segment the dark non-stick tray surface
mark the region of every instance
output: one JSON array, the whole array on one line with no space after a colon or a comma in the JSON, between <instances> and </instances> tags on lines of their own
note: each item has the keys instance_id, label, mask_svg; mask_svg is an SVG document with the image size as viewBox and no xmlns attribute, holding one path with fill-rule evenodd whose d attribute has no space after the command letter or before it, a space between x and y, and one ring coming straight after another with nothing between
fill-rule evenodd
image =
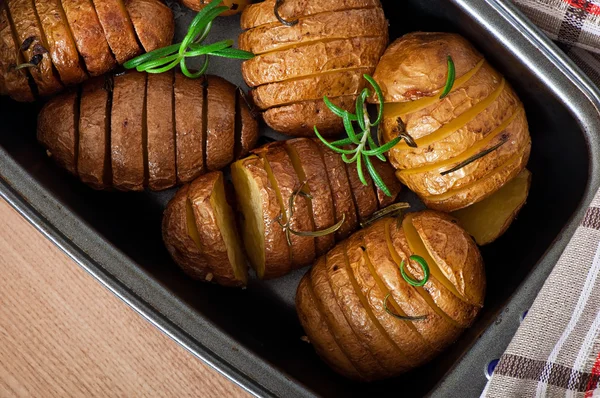
<instances>
[{"instance_id":1,"label":"dark non-stick tray surface","mask_svg":"<svg viewBox=\"0 0 600 398\"><path fill-rule=\"evenodd\" d=\"M163 208L175 191L136 193L95 192L53 165L35 139L36 116L40 105L18 104L3 96L0 100L0 194L47 236L100 281L160 329L249 391L262 396L359 396L370 397L387 395L477 397L485 385L484 365L501 354L516 329L521 314L530 304L568 241L600 183L598 141L600 127L599 98L593 85L538 31L511 6L497 0L383 0L392 39L414 30L459 32L469 38L510 81L525 104L533 142L529 166L534 178L528 203L504 237L483 249L488 279L488 291L484 309L474 325L452 347L429 364L396 379L370 384L357 384L334 374L318 359L312 348L300 339L303 333L294 311L293 300L297 284L305 269L271 282L252 281L246 290L232 290L191 281L174 265L162 243L160 226ZM238 61L214 59L209 71L244 87ZM209 38L213 41L234 37L239 33L239 17L219 18ZM174 3L179 39L194 15Z\"/></svg>"}]
</instances>

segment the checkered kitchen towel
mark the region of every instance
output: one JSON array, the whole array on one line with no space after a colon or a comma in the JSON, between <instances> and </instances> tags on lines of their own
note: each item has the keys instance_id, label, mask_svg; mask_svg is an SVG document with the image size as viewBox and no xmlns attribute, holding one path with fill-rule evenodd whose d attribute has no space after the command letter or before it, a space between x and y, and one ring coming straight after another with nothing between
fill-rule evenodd
<instances>
[{"instance_id":1,"label":"checkered kitchen towel","mask_svg":"<svg viewBox=\"0 0 600 398\"><path fill-rule=\"evenodd\" d=\"M588 210L582 223L540 292L528 314L497 366L484 394L487 397L600 397L600 191ZM600 86L600 0L512 0L522 11L550 37L558 42L560 47Z\"/></svg>"}]
</instances>

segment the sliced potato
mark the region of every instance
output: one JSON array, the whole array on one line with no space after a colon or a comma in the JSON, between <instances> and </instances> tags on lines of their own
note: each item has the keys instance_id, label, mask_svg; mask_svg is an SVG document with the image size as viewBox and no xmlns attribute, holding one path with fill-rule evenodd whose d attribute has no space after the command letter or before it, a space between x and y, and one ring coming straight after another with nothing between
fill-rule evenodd
<instances>
[{"instance_id":1,"label":"sliced potato","mask_svg":"<svg viewBox=\"0 0 600 398\"><path fill-rule=\"evenodd\" d=\"M226 166L234 160L235 135L235 112L231 112L236 108L236 91L234 85L221 77L210 75L206 77L207 88L206 101L207 106L206 125L206 168L209 170L218 170Z\"/></svg>"},{"instance_id":2,"label":"sliced potato","mask_svg":"<svg viewBox=\"0 0 600 398\"><path fill-rule=\"evenodd\" d=\"M283 50L323 40L345 39L357 37L370 37L382 35L381 26L386 26L386 21L383 9L378 8L344 10L336 12L326 12L300 18L297 24L291 27L281 24L273 26L268 25L255 28L241 34L239 38L239 48L253 53L257 55L278 50Z\"/></svg>"},{"instance_id":3,"label":"sliced potato","mask_svg":"<svg viewBox=\"0 0 600 398\"><path fill-rule=\"evenodd\" d=\"M37 18L34 6L32 0L12 0L7 2L10 16L17 39L18 46L21 50L26 62L30 63L34 57L41 57L41 61L34 67L28 68L37 86L39 94L43 96L48 96L54 94L62 89L62 85L59 80L54 71L51 57L48 51L48 45Z\"/></svg>"},{"instance_id":4,"label":"sliced potato","mask_svg":"<svg viewBox=\"0 0 600 398\"><path fill-rule=\"evenodd\" d=\"M80 101L79 130L79 145L77 167L77 171L81 180L96 189L102 189L111 184L110 177L110 150L109 146L110 128L109 122L110 118L109 98L110 94L106 88L108 81L103 77L98 77L84 83Z\"/></svg>"},{"instance_id":5,"label":"sliced potato","mask_svg":"<svg viewBox=\"0 0 600 398\"><path fill-rule=\"evenodd\" d=\"M158 0L123 0L128 13L138 38L147 53L148 52L170 45L173 39L174 33L174 21L173 14L170 8Z\"/></svg>"},{"instance_id":6,"label":"sliced potato","mask_svg":"<svg viewBox=\"0 0 600 398\"><path fill-rule=\"evenodd\" d=\"M104 74L111 70L117 65L112 55L101 25L91 0L62 0L62 5L76 44L78 51L83 58L87 70L91 76L96 76Z\"/></svg>"},{"instance_id":7,"label":"sliced potato","mask_svg":"<svg viewBox=\"0 0 600 398\"><path fill-rule=\"evenodd\" d=\"M122 64L132 58L140 54L142 51L138 44L131 20L122 0L93 0L94 6L107 41L118 63Z\"/></svg>"},{"instance_id":8,"label":"sliced potato","mask_svg":"<svg viewBox=\"0 0 600 398\"><path fill-rule=\"evenodd\" d=\"M308 0L306 1L286 1L282 3L279 9L279 13L282 18L287 21L293 21L300 17L326 12L360 8L381 7L379 0ZM275 0L267 0L248 6L242 15L241 22L242 29L248 29L267 24L279 22L274 14Z\"/></svg>"},{"instance_id":9,"label":"sliced potato","mask_svg":"<svg viewBox=\"0 0 600 398\"><path fill-rule=\"evenodd\" d=\"M251 2L251 0L224 0L220 5L229 7L229 10L222 13L220 16L229 16L237 14L242 12ZM210 4L210 0L180 0L183 5L195 11L200 11L209 4Z\"/></svg>"},{"instance_id":10,"label":"sliced potato","mask_svg":"<svg viewBox=\"0 0 600 398\"><path fill-rule=\"evenodd\" d=\"M235 159L239 159L248 155L251 149L255 147L258 140L259 134L258 122L252 112L245 93L241 89L237 89L236 100L236 134L235 155Z\"/></svg>"},{"instance_id":11,"label":"sliced potato","mask_svg":"<svg viewBox=\"0 0 600 398\"><path fill-rule=\"evenodd\" d=\"M72 85L80 83L88 77L79 61L79 55L66 18L60 0L34 0L36 11L41 23L51 57L54 65L60 76L60 80L66 85Z\"/></svg>"},{"instance_id":12,"label":"sliced potato","mask_svg":"<svg viewBox=\"0 0 600 398\"><path fill-rule=\"evenodd\" d=\"M263 110L278 106L289 105L297 102L322 100L324 96L331 98L335 98L343 96L356 96L367 85L362 75L370 72L371 68L358 68L314 75L260 86L251 91L252 98L257 106Z\"/></svg>"},{"instance_id":13,"label":"sliced potato","mask_svg":"<svg viewBox=\"0 0 600 398\"><path fill-rule=\"evenodd\" d=\"M146 74L131 72L114 77L114 82L111 118L111 156L113 185L116 189L128 191L140 191L144 189L146 164L144 152L145 152L143 136L145 91L146 85Z\"/></svg>"},{"instance_id":14,"label":"sliced potato","mask_svg":"<svg viewBox=\"0 0 600 398\"><path fill-rule=\"evenodd\" d=\"M450 213L458 220L460 224L475 240L480 245L486 245L498 239L508 228L517 216L522 207L525 205L529 192L531 181L531 172L524 168L518 175L489 197L466 208Z\"/></svg>"},{"instance_id":15,"label":"sliced potato","mask_svg":"<svg viewBox=\"0 0 600 398\"><path fill-rule=\"evenodd\" d=\"M311 101L305 101L279 107L271 108L263 113L264 120L271 128L282 133L302 137L314 137L314 126L316 126L320 134L326 137L334 136L344 129L342 119L335 115L325 104L322 99ZM355 104L356 96L343 96L336 98L330 98L331 102L342 109L352 111Z\"/></svg>"},{"instance_id":16,"label":"sliced potato","mask_svg":"<svg viewBox=\"0 0 600 398\"><path fill-rule=\"evenodd\" d=\"M234 163L231 167L232 179L242 215L242 235L248 257L259 278L264 279L273 278L286 274L291 268L289 248L284 232L276 220L281 215L281 209L277 194L270 180L262 160L256 156L251 156Z\"/></svg>"},{"instance_id":17,"label":"sliced potato","mask_svg":"<svg viewBox=\"0 0 600 398\"><path fill-rule=\"evenodd\" d=\"M0 74L2 74L7 93L14 99L18 101L27 102L34 101L34 96L28 82L28 72L24 69L15 70L14 66L24 62L18 46L16 43L16 38L13 34L8 17L7 9L4 5L0 5Z\"/></svg>"},{"instance_id":18,"label":"sliced potato","mask_svg":"<svg viewBox=\"0 0 600 398\"><path fill-rule=\"evenodd\" d=\"M247 84L252 87L258 86L263 84L283 81L289 79L305 77L319 73L342 69L366 67L373 67L377 64L380 55L386 47L388 39L386 35L374 37L365 37L319 42L296 48L260 55L243 63L242 68L242 73ZM270 65L266 70L262 65Z\"/></svg>"},{"instance_id":19,"label":"sliced potato","mask_svg":"<svg viewBox=\"0 0 600 398\"><path fill-rule=\"evenodd\" d=\"M358 215L360 222L366 221L374 212L378 210L378 201L374 185L369 173L363 168L363 173L367 184L365 185L361 182L358 174L357 163L346 163L347 173Z\"/></svg>"}]
</instances>

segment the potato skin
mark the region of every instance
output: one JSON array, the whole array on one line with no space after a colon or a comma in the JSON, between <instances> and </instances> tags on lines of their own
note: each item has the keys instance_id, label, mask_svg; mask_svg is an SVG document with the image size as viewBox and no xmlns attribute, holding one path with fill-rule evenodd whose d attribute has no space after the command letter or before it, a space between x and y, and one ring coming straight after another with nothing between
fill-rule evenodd
<instances>
[{"instance_id":1,"label":"potato skin","mask_svg":"<svg viewBox=\"0 0 600 398\"><path fill-rule=\"evenodd\" d=\"M224 12L219 16L229 16L238 14L242 12L251 2L251 0L224 0L221 6L226 6L230 8L230 10ZM211 2L208 0L180 0L183 5L195 11L200 11Z\"/></svg>"},{"instance_id":2,"label":"potato skin","mask_svg":"<svg viewBox=\"0 0 600 398\"><path fill-rule=\"evenodd\" d=\"M206 76L207 88L207 108L206 167L210 170L217 170L223 168L234 160L235 134L235 112L231 112L236 106L236 90L234 85L221 77L215 76Z\"/></svg>"},{"instance_id":3,"label":"potato skin","mask_svg":"<svg viewBox=\"0 0 600 398\"><path fill-rule=\"evenodd\" d=\"M148 52L167 46L172 42L174 34L174 21L173 14L170 8L158 0L123 0L136 33L145 51Z\"/></svg>"},{"instance_id":4,"label":"potato skin","mask_svg":"<svg viewBox=\"0 0 600 398\"><path fill-rule=\"evenodd\" d=\"M282 4L279 9L279 14L284 20L291 21L301 17L331 11L337 11L351 9L375 7L381 7L380 0L304 0L300 1L287 1ZM267 0L249 6L243 13L241 19L241 25L244 30L271 23L278 21L274 13L275 0Z\"/></svg>"},{"instance_id":5,"label":"potato skin","mask_svg":"<svg viewBox=\"0 0 600 398\"><path fill-rule=\"evenodd\" d=\"M122 0L93 0L94 6L107 41L118 63L122 64L140 54L141 50L138 44L131 20L123 3Z\"/></svg>"},{"instance_id":6,"label":"potato skin","mask_svg":"<svg viewBox=\"0 0 600 398\"><path fill-rule=\"evenodd\" d=\"M39 115L38 135L42 144L52 153L56 153L60 166L69 166L69 171L96 189L142 190L147 187L153 190L162 190L190 181L213 168L226 166L222 155L219 163L205 167L203 152L205 148L214 149L207 140L206 128L213 132L213 141L227 142L226 162L234 161L234 150L238 157L245 155L254 147L258 138L258 126L239 90L233 85L217 77L222 87L216 94L222 98L207 116L215 119L206 123L204 110L206 97L209 107L214 96L204 94L206 90L202 80L187 79L183 74L173 72L155 75L130 71L113 79L98 79L103 83L86 85L74 106L60 97L50 99ZM81 126L83 138L80 147L81 151L77 154L76 137L65 142L63 125L67 116L74 119L75 125ZM73 162L64 162L65 158L81 159L82 170L77 171ZM113 113L109 119L104 114L107 100ZM110 153L105 158L105 142L111 142ZM80 117L78 108L79 101L84 109ZM104 127L105 120L111 120L110 126ZM224 128L223 120L227 120L228 128ZM112 138L106 139L104 130ZM225 96L230 97L228 101L221 100Z\"/></svg>"},{"instance_id":7,"label":"potato skin","mask_svg":"<svg viewBox=\"0 0 600 398\"><path fill-rule=\"evenodd\" d=\"M47 152L55 161L59 166L65 169L70 173L76 175L77 173L75 156L77 143L76 128L77 119L79 111L78 96L76 92L69 92L56 97L51 101L45 104L38 117L37 138L40 143L47 148Z\"/></svg>"},{"instance_id":8,"label":"potato skin","mask_svg":"<svg viewBox=\"0 0 600 398\"><path fill-rule=\"evenodd\" d=\"M4 6L0 6L0 73L3 77L4 84L6 88L6 93L16 100L23 102L31 102L35 99L28 82L25 69L15 70L14 66L23 62L19 47L15 42L8 18L7 8Z\"/></svg>"},{"instance_id":9,"label":"potato skin","mask_svg":"<svg viewBox=\"0 0 600 398\"><path fill-rule=\"evenodd\" d=\"M431 208L449 212L466 207L492 194L524 168L527 162L531 139L523 106L512 88L465 39L456 34L415 32L404 36L392 43L383 55L373 77L381 86L386 104L382 129L385 141L390 141L403 131L415 139L418 148L410 148L403 141L389 151L390 160L397 170L396 176L420 197ZM456 70L456 84L444 99L437 98L447 82L447 56L452 57ZM523 154L518 162L513 162L514 168L501 174L495 170L519 154ZM495 148L492 152L452 172L446 172L486 150ZM397 105L408 104L414 108L404 113Z\"/></svg>"},{"instance_id":10,"label":"potato skin","mask_svg":"<svg viewBox=\"0 0 600 398\"><path fill-rule=\"evenodd\" d=\"M22 48L22 53L26 62L30 62L35 56L42 56L41 62L35 67L29 68L29 72L37 85L40 96L48 96L56 93L62 89L62 85L54 73L52 60L47 50L48 46L44 41L44 36L42 32L41 27L38 23L33 4L30 0L12 0L6 3L14 25L18 47Z\"/></svg>"},{"instance_id":11,"label":"potato skin","mask_svg":"<svg viewBox=\"0 0 600 398\"><path fill-rule=\"evenodd\" d=\"M279 107L269 109L263 113L263 119L269 126L275 130L285 134L301 137L314 137L314 125L318 128L319 133L325 137L332 137L338 134L343 128L343 123L342 119L336 116L325 104L322 99L321 100L305 101ZM355 105L356 96L343 96L336 98L331 98L331 102L342 109L351 111Z\"/></svg>"},{"instance_id":12,"label":"potato skin","mask_svg":"<svg viewBox=\"0 0 600 398\"><path fill-rule=\"evenodd\" d=\"M66 85L72 85L80 83L88 77L80 64L77 49L69 28L68 23L61 6L60 0L34 0L35 8L45 35L52 61L60 76L62 83Z\"/></svg>"},{"instance_id":13,"label":"potato skin","mask_svg":"<svg viewBox=\"0 0 600 398\"><path fill-rule=\"evenodd\" d=\"M348 366L348 361L354 365L363 380L372 381L400 374L429 361L458 337L464 328L470 324L478 312L478 308L468 315L470 322L466 322L459 328L448 322L423 299L426 290L413 287L404 281L397 264L388 245L390 228L397 228L400 224L395 218L385 218L358 232L331 250L327 256L320 258L299 285L297 293L297 311L306 319L306 313L318 313L312 317L323 319L334 336L339 350L326 350L319 348L319 355L324 356L327 363L336 363L332 367L335 371L349 378L357 378L354 369ZM444 223L448 216L427 210L414 215L434 224L442 222L440 226L450 244L445 246L436 242L436 238L424 232L422 236L434 256L442 259L451 270L460 269L464 272L465 280L473 284L469 288L477 297L483 297L485 286L483 266L477 247L472 240L462 241L463 232L457 225L448 226ZM362 357L359 363L350 355L341 358L340 353L351 353L358 344L368 351L383 367L369 369L370 373L361 372ZM420 321L405 321L396 319L382 310L382 300L388 293L407 316L428 316ZM302 324L311 341L315 341L315 346L321 347L332 344L327 333L311 329L310 323L303 320ZM348 323L334 323L324 310L333 307L344 314ZM460 251L473 250L474 256L458 257L452 254L452 250ZM329 275L329 285L326 289L314 275ZM402 251L393 255L406 260L410 254ZM345 270L340 259L346 255L349 261ZM366 328L370 323L375 327L368 333ZM397 307L389 302L387 306L395 311ZM357 283L350 283L353 274ZM390 342L394 342L395 350L390 348ZM371 311L372 317L364 318ZM395 235L402 234L401 228ZM360 300L361 296L369 299Z\"/></svg>"}]
</instances>

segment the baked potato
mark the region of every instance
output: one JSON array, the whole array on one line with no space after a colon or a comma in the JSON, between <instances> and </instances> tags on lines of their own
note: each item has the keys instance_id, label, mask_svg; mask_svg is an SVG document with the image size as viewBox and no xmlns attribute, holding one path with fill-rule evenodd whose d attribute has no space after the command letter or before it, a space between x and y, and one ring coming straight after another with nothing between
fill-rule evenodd
<instances>
[{"instance_id":1,"label":"baked potato","mask_svg":"<svg viewBox=\"0 0 600 398\"><path fill-rule=\"evenodd\" d=\"M344 239L374 212L394 201L400 192L401 184L394 178L385 180L392 196L387 198L369 179L366 187L359 182L355 165L346 165L338 155L328 149L316 139L300 138L286 141L275 142L254 150L252 155L231 165L232 180L242 215L241 232L249 259L259 278L266 279L282 276L294 269L308 265L334 245L336 240ZM373 162L381 176L392 176L393 171L390 165L377 160ZM326 230L341 223L337 231L317 236L313 232Z\"/></svg>"},{"instance_id":2,"label":"baked potato","mask_svg":"<svg viewBox=\"0 0 600 398\"><path fill-rule=\"evenodd\" d=\"M239 38L239 48L257 54L253 59L243 62L242 73L247 84L254 89L251 94L256 105L262 111L265 122L272 128L285 134L297 136L314 136L313 125L324 135L332 136L343 130L342 120L333 114L324 104L322 96L328 96L338 107L352 111L358 94L366 85L363 74L372 73L388 42L387 22L379 1L365 0L324 1L320 0L286 0L280 4L273 0L268 0L247 7L243 12L241 22L244 31ZM287 24L277 20L275 9Z\"/></svg>"},{"instance_id":3,"label":"baked potato","mask_svg":"<svg viewBox=\"0 0 600 398\"><path fill-rule=\"evenodd\" d=\"M476 245L468 234L457 225L456 220L445 214L427 210L416 213L409 213L404 219L387 217L378 221L341 242L318 260L300 282L296 296L296 307L300 321L311 343L320 357L338 373L356 380L369 381L396 376L427 362L458 338L464 329L470 326L483 305L486 284L482 258ZM399 268L402 262L406 262L405 272L410 279L420 281L424 279L423 268L411 259L413 255L422 256L431 271L427 282L421 287L410 285L402 275Z\"/></svg>"},{"instance_id":4,"label":"baked potato","mask_svg":"<svg viewBox=\"0 0 600 398\"><path fill-rule=\"evenodd\" d=\"M89 76L97 76L107 73L116 66L140 54L142 50L149 51L171 44L174 32L174 22L171 10L158 0L8 0L0 4L0 84L0 93L9 95L17 101L32 101L38 96L49 96L60 91L65 87L82 82ZM20 69L14 69L19 65L25 65Z\"/></svg>"},{"instance_id":5,"label":"baked potato","mask_svg":"<svg viewBox=\"0 0 600 398\"><path fill-rule=\"evenodd\" d=\"M219 6L225 6L229 7L229 10L222 13L221 16L229 16L238 14L242 12L251 2L251 0L224 0ZM210 4L211 0L180 0L183 5L195 11L200 11L209 4Z\"/></svg>"},{"instance_id":6,"label":"baked potato","mask_svg":"<svg viewBox=\"0 0 600 398\"><path fill-rule=\"evenodd\" d=\"M243 93L232 84L217 76L208 76L195 80L173 72L155 75L132 71L114 77L98 78L85 82L80 94L72 91L53 98L42 109L38 117L38 139L58 164L95 189L114 188L125 191L138 191L148 187L153 190L161 190L191 181L203 173L222 168L236 159L247 155L258 139L258 124L251 114Z\"/></svg>"},{"instance_id":7,"label":"baked potato","mask_svg":"<svg viewBox=\"0 0 600 398\"><path fill-rule=\"evenodd\" d=\"M174 261L189 275L198 280L234 287L246 285L248 276L246 259L238 235L233 211L227 201L223 173L217 171L208 173L183 186L169 203L164 213L162 229L164 242Z\"/></svg>"},{"instance_id":8,"label":"baked potato","mask_svg":"<svg viewBox=\"0 0 600 398\"><path fill-rule=\"evenodd\" d=\"M416 142L416 147L411 147L403 140L389 152L389 159L397 170L396 175L407 187L416 192L429 208L448 212L464 208L489 196L518 174L526 166L531 148L531 140L524 108L513 89L465 39L456 34L416 32L406 35L395 41L385 52L375 71L374 78L381 87L385 102L382 129L384 140L389 141L401 134L408 134ZM455 81L448 80L450 58L455 70ZM452 90L445 96L441 95L450 81Z\"/></svg>"},{"instance_id":9,"label":"baked potato","mask_svg":"<svg viewBox=\"0 0 600 398\"><path fill-rule=\"evenodd\" d=\"M452 213L452 216L456 218L460 224L475 240L480 246L485 245L494 241L504 234L516 217L521 209L525 204L528 196L531 183L531 174L527 169L523 169L515 178L508 182L492 195L470 206Z\"/></svg>"}]
</instances>

